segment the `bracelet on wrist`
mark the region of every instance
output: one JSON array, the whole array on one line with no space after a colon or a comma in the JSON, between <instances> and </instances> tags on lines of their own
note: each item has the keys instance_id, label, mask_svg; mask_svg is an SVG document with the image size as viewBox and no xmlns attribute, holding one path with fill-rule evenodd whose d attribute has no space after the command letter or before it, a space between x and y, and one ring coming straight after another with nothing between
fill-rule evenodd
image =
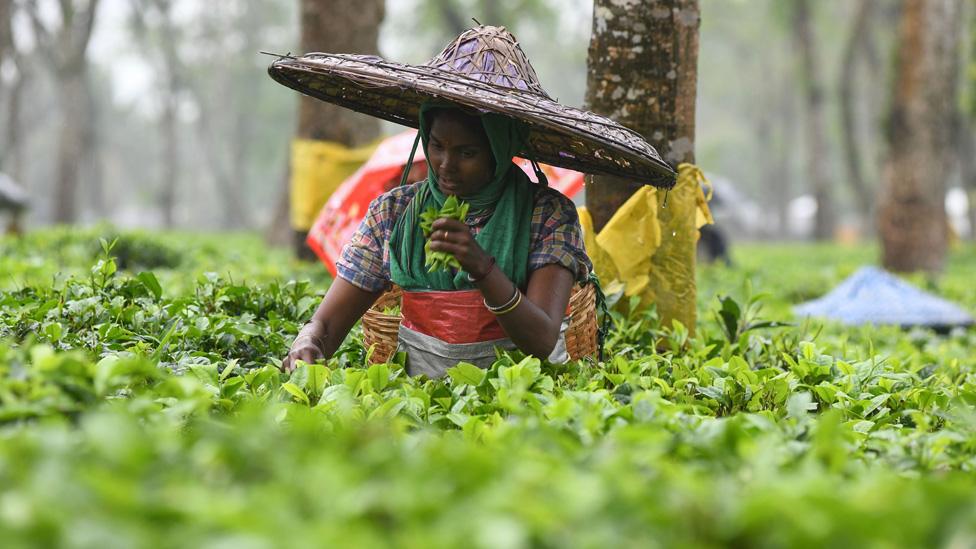
<instances>
[{"instance_id":1,"label":"bracelet on wrist","mask_svg":"<svg viewBox=\"0 0 976 549\"><path fill-rule=\"evenodd\" d=\"M491 312L497 316L505 315L513 311L521 304L522 298L522 293L516 289L516 298L514 302L510 306L498 311L493 311Z\"/></svg>"},{"instance_id":2,"label":"bracelet on wrist","mask_svg":"<svg viewBox=\"0 0 976 549\"><path fill-rule=\"evenodd\" d=\"M471 283L475 283L479 282L487 277L491 272L495 268L496 260L494 256L489 256L489 265L482 275L475 277L470 273L467 273L466 276L467 281Z\"/></svg>"},{"instance_id":3,"label":"bracelet on wrist","mask_svg":"<svg viewBox=\"0 0 976 549\"><path fill-rule=\"evenodd\" d=\"M513 283L514 291L512 297L503 304L498 306L489 305L485 299L484 304L487 309L494 314L497 315L505 314L517 307L521 300L521 291Z\"/></svg>"}]
</instances>

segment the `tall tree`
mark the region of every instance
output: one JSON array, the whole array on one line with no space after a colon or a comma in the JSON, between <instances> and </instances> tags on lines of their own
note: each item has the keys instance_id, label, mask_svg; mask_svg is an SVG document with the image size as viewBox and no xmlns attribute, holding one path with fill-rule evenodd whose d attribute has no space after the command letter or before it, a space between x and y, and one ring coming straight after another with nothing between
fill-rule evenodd
<instances>
[{"instance_id":1,"label":"tall tree","mask_svg":"<svg viewBox=\"0 0 976 549\"><path fill-rule=\"evenodd\" d=\"M641 134L672 165L694 161L695 100L696 94L699 11L697 0L653 0L636 6L611 0L595 0L593 30L589 49L586 108L609 117ZM587 188L587 208L591 211L596 230L600 230L619 207L645 183L601 176L593 178Z\"/></svg>"},{"instance_id":2,"label":"tall tree","mask_svg":"<svg viewBox=\"0 0 976 549\"><path fill-rule=\"evenodd\" d=\"M301 50L305 52L336 52L370 54L377 54L379 28L384 15L384 0L300 0L301 32ZM376 119L323 101L303 96L300 100L296 139L337 142L349 146L359 146L367 143L378 135L379 125ZM305 231L297 230L294 249L305 258L310 254L304 245ZM288 197L288 186L284 187L283 196ZM279 217L283 208L279 208Z\"/></svg>"},{"instance_id":3,"label":"tall tree","mask_svg":"<svg viewBox=\"0 0 976 549\"><path fill-rule=\"evenodd\" d=\"M766 183L764 187L772 196L775 205L777 224L777 231L771 234L785 237L791 234L790 215L790 205L795 188L791 175L791 166L795 163L797 135L793 121L797 118L798 102L794 91L794 83L790 71L780 70L772 79L771 86L776 89L771 106L771 116L776 119L776 137L779 142L777 147L773 147L773 156L765 169Z\"/></svg>"},{"instance_id":4,"label":"tall tree","mask_svg":"<svg viewBox=\"0 0 976 549\"><path fill-rule=\"evenodd\" d=\"M963 0L905 0L899 27L894 87L887 127L888 153L883 170L884 190L879 211L879 230L883 251L883 265L890 270L906 272L915 270L940 271L944 264L948 242L948 224L944 203L952 146L952 124L958 89Z\"/></svg>"},{"instance_id":5,"label":"tall tree","mask_svg":"<svg viewBox=\"0 0 976 549\"><path fill-rule=\"evenodd\" d=\"M184 91L184 68L177 49L180 39L178 26L173 16L174 1L170 0L133 0L132 20L137 36L146 42L151 52L150 57L156 66L155 72L161 76L162 85L157 87L160 106L160 129L162 140L160 155L160 180L157 186L157 196L164 227L173 227L181 162L178 117L180 96Z\"/></svg>"},{"instance_id":6,"label":"tall tree","mask_svg":"<svg viewBox=\"0 0 976 549\"><path fill-rule=\"evenodd\" d=\"M384 13L383 0L301 0L301 50L308 52L316 51L373 54L377 54L379 29ZM329 103L303 96L299 105L297 138L334 141L353 146L364 144L378 136L378 120Z\"/></svg>"},{"instance_id":7,"label":"tall tree","mask_svg":"<svg viewBox=\"0 0 976 549\"><path fill-rule=\"evenodd\" d=\"M792 19L797 51L800 58L799 68L805 101L805 123L807 143L807 166L806 170L817 205L814 227L814 238L820 240L832 238L836 221L834 208L832 187L827 172L827 145L824 124L824 88L820 72L820 63L818 46L814 33L813 17L809 0L792 0Z\"/></svg>"},{"instance_id":8,"label":"tall tree","mask_svg":"<svg viewBox=\"0 0 976 549\"><path fill-rule=\"evenodd\" d=\"M80 174L95 161L95 148L96 138L93 108L93 99L89 80L89 66L86 56L100 0L62 0L48 5L57 7L56 22L51 22L42 17L38 2L26 2L38 48L47 61L57 82L61 118L57 174L54 193L54 221L64 223L76 222Z\"/></svg>"},{"instance_id":9,"label":"tall tree","mask_svg":"<svg viewBox=\"0 0 976 549\"><path fill-rule=\"evenodd\" d=\"M12 0L0 3L0 61L4 60L10 53L13 48L13 22L14 8Z\"/></svg>"},{"instance_id":10,"label":"tall tree","mask_svg":"<svg viewBox=\"0 0 976 549\"><path fill-rule=\"evenodd\" d=\"M208 159L206 163L223 206L221 223L224 228L240 228L250 225L250 210L246 204L247 159L252 153L255 119L253 110L259 107L258 88L252 85L241 85L253 76L255 53L260 49L259 32L262 24L260 7L267 2L242 1L231 2L225 1L206 9L201 26L206 39L223 48L230 59L218 68L199 72L187 82L187 88L199 108L199 115L196 119L196 129L200 144ZM219 88L234 88L234 94L213 95L210 80L216 81ZM235 40L227 40L229 34Z\"/></svg>"},{"instance_id":11,"label":"tall tree","mask_svg":"<svg viewBox=\"0 0 976 549\"><path fill-rule=\"evenodd\" d=\"M609 117L641 134L672 165L694 161L695 111L700 15L698 0L652 0L638 3L613 0L596 0L594 4L592 34L589 48L586 108ZM618 178L601 176L592 178L587 187L586 204L592 215L595 229L599 231L623 203L645 183ZM656 304L664 325L668 326L685 304L675 302L690 296L659 292ZM694 266L694 249L667 250L677 242L666 238L656 256L682 257L684 262ZM673 208L660 208L659 219L665 224L674 213ZM693 215L685 221L682 230L695 231ZM688 328L694 330L693 311L691 317L679 318ZM697 183L693 189L677 189L673 192L698 192Z\"/></svg>"},{"instance_id":12,"label":"tall tree","mask_svg":"<svg viewBox=\"0 0 976 549\"><path fill-rule=\"evenodd\" d=\"M13 23L15 12L15 4L11 1L0 2L0 67L7 67L12 70L13 76L10 83L0 82L0 88L4 92L2 96L5 102L6 114L6 130L3 136L3 152L0 156L0 167L12 175L15 180L22 182L24 160L22 139L21 104L24 88L27 82L25 75L26 64L14 41Z\"/></svg>"},{"instance_id":13,"label":"tall tree","mask_svg":"<svg viewBox=\"0 0 976 549\"><path fill-rule=\"evenodd\" d=\"M876 19L875 0L860 0L857 6L854 20L844 48L842 70L839 81L840 117L842 132L844 158L848 182L853 193L859 212L865 221L871 219L874 204L875 192L867 181L864 172L864 152L861 141L858 137L858 119L856 105L856 94L859 66L870 66L872 22Z\"/></svg>"},{"instance_id":14,"label":"tall tree","mask_svg":"<svg viewBox=\"0 0 976 549\"><path fill-rule=\"evenodd\" d=\"M958 133L958 151L961 177L964 190L967 192L970 235L970 240L976 240L976 8L970 6L969 20L967 32L968 54L966 61L968 69L963 73L968 75L965 84L966 95L964 104L957 114L959 122L955 125Z\"/></svg>"},{"instance_id":15,"label":"tall tree","mask_svg":"<svg viewBox=\"0 0 976 549\"><path fill-rule=\"evenodd\" d=\"M750 77L755 81L761 81L765 83L749 93L756 100L750 103L749 119L755 124L756 144L763 153L763 159L759 172L761 192L765 199L765 205L772 208L774 223L763 230L766 235L781 238L789 234L789 208L793 190L793 179L789 174L794 151L796 108L795 79L785 67L792 66L791 52L785 48L771 47L765 51L754 53L747 47L738 57L753 56L754 70ZM766 4L768 32L766 39L780 43L789 39L792 27L785 7L773 0Z\"/></svg>"},{"instance_id":16,"label":"tall tree","mask_svg":"<svg viewBox=\"0 0 976 549\"><path fill-rule=\"evenodd\" d=\"M973 115L960 111L955 125L957 144L957 150L960 172L963 188L966 193L968 206L969 236L971 240L976 240L976 122L974 122Z\"/></svg>"}]
</instances>

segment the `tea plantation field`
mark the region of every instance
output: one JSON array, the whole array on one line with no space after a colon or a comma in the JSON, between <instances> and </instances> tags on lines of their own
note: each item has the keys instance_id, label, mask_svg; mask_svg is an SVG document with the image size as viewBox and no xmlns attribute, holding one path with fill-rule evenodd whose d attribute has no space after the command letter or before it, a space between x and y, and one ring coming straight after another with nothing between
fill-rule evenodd
<instances>
[{"instance_id":1,"label":"tea plantation field","mask_svg":"<svg viewBox=\"0 0 976 549\"><path fill-rule=\"evenodd\" d=\"M792 319L789 305L821 294L878 254L874 248L800 245L738 247L734 267L702 267L699 273L699 332L662 331L653 313L614 313L605 362L553 365L517 355L504 355L487 371L461 365L443 380L408 378L397 363L364 366L366 354L355 331L328 365L304 366L288 377L276 369L294 335L330 282L321 266L294 262L249 236L120 233L104 228L41 231L17 241L0 239L0 547L188 547L225 548L318 547L974 547L976 531L976 329L939 334L924 330L853 328ZM911 280L976 311L976 248L956 248L944 277Z\"/></svg>"}]
</instances>

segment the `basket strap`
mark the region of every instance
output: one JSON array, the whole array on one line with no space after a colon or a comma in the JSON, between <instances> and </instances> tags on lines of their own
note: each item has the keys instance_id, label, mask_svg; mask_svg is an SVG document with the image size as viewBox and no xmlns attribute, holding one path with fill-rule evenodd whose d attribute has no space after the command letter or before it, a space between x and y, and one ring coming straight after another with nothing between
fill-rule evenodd
<instances>
[{"instance_id":1,"label":"basket strap","mask_svg":"<svg viewBox=\"0 0 976 549\"><path fill-rule=\"evenodd\" d=\"M597 314L597 330L598 360L602 361L605 360L604 351L604 343L611 326L611 318L608 308L605 295L603 291L598 277L595 271L591 271L586 283L593 285L595 290Z\"/></svg>"}]
</instances>

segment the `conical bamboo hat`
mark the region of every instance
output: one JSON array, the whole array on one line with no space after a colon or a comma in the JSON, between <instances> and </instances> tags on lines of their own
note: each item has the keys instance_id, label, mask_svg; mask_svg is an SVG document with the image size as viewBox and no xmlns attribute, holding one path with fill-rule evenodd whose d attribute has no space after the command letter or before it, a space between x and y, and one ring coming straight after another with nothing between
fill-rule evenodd
<instances>
[{"instance_id":1,"label":"conical bamboo hat","mask_svg":"<svg viewBox=\"0 0 976 549\"><path fill-rule=\"evenodd\" d=\"M558 103L545 92L535 72L514 36L503 27L479 26L462 33L434 58L423 65L410 65L388 61L376 56L348 54L311 53L298 57L283 56L270 65L269 73L276 81L312 97L414 128L418 127L419 107L423 102L433 100L450 102L482 112L494 112L523 120L529 127L527 146L518 156L583 172L619 176L665 188L673 186L676 172L641 135L605 117Z\"/></svg>"}]
</instances>

